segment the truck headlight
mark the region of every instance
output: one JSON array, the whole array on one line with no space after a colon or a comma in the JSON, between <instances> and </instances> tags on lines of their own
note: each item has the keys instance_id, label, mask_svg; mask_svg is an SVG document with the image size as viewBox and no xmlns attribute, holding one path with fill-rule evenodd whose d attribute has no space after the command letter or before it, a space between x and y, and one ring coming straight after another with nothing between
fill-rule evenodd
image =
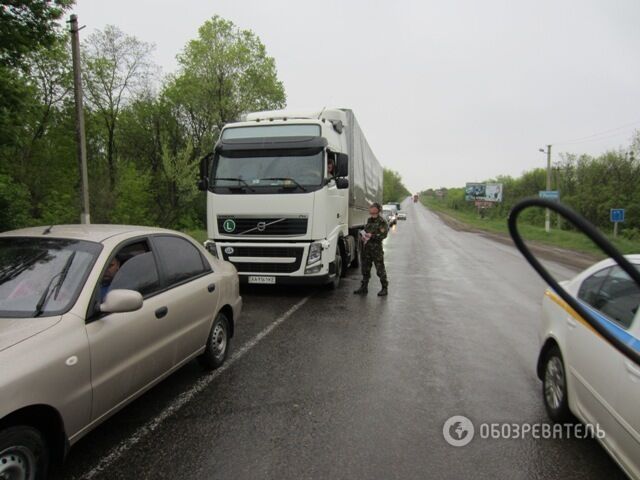
<instances>
[{"instance_id":1,"label":"truck headlight","mask_svg":"<svg viewBox=\"0 0 640 480\"><path fill-rule=\"evenodd\" d=\"M206 240L203 244L204 246L210 254L216 258L218 258L218 256L215 242L211 240Z\"/></svg>"},{"instance_id":2,"label":"truck headlight","mask_svg":"<svg viewBox=\"0 0 640 480\"><path fill-rule=\"evenodd\" d=\"M308 257L307 261L307 265L313 264L321 260L322 252L322 244L319 242L315 242L310 245Z\"/></svg>"}]
</instances>

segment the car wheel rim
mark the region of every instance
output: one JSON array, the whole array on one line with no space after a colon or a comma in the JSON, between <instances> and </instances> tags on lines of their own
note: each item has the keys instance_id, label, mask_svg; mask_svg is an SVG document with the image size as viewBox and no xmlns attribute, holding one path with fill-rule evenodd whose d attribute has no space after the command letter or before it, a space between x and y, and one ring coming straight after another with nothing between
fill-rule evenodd
<instances>
[{"instance_id":1,"label":"car wheel rim","mask_svg":"<svg viewBox=\"0 0 640 480\"><path fill-rule=\"evenodd\" d=\"M227 337L225 329L222 323L220 322L215 325L212 336L212 340L214 349L214 353L216 358L221 358L224 354L226 350L227 342Z\"/></svg>"},{"instance_id":2,"label":"car wheel rim","mask_svg":"<svg viewBox=\"0 0 640 480\"><path fill-rule=\"evenodd\" d=\"M27 447L14 446L0 452L0 480L31 480L35 478L36 457Z\"/></svg>"},{"instance_id":3,"label":"car wheel rim","mask_svg":"<svg viewBox=\"0 0 640 480\"><path fill-rule=\"evenodd\" d=\"M564 370L561 361L558 357L553 357L547 362L545 377L545 397L548 404L553 410L557 410L564 400L565 388L565 379Z\"/></svg>"}]
</instances>

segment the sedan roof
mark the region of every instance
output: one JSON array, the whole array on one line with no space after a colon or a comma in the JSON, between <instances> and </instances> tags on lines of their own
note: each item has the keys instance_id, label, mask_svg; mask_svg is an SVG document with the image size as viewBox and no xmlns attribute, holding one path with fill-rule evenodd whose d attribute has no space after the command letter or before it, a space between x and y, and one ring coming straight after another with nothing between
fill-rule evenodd
<instances>
[{"instance_id":1,"label":"sedan roof","mask_svg":"<svg viewBox=\"0 0 640 480\"><path fill-rule=\"evenodd\" d=\"M175 233L170 230L152 227L121 225L97 224L75 224L71 225L60 225L33 227L0 233L0 238L5 237L31 237L54 238L60 238L82 240L97 242L101 243L112 237L122 235L132 235L130 236L158 233Z\"/></svg>"}]
</instances>

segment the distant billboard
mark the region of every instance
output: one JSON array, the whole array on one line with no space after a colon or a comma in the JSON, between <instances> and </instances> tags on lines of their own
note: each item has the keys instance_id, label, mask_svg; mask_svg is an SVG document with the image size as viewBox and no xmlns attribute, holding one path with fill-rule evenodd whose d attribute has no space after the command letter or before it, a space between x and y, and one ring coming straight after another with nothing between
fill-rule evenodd
<instances>
[{"instance_id":1,"label":"distant billboard","mask_svg":"<svg viewBox=\"0 0 640 480\"><path fill-rule=\"evenodd\" d=\"M470 201L502 202L503 192L503 185L498 183L467 183L465 187L465 200Z\"/></svg>"}]
</instances>

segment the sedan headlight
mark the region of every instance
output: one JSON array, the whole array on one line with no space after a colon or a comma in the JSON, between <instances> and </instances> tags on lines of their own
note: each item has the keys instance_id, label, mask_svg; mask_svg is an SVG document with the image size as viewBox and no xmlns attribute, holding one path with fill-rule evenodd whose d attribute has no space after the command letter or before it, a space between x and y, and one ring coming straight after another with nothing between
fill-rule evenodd
<instances>
[{"instance_id":1,"label":"sedan headlight","mask_svg":"<svg viewBox=\"0 0 640 480\"><path fill-rule=\"evenodd\" d=\"M321 260L322 252L322 244L319 242L315 242L310 245L308 257L307 261L307 265L313 264Z\"/></svg>"}]
</instances>

